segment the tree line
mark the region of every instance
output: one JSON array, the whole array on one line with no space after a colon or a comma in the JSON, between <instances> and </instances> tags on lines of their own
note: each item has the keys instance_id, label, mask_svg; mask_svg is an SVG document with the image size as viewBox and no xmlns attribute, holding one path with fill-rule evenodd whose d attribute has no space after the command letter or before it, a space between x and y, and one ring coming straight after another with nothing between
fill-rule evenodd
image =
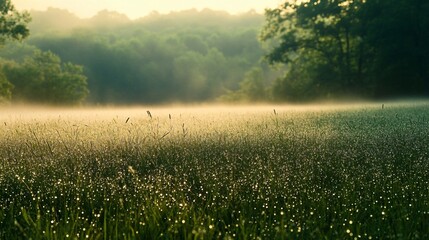
<instances>
[{"instance_id":1,"label":"tree line","mask_svg":"<svg viewBox=\"0 0 429 240\"><path fill-rule=\"evenodd\" d=\"M290 69L283 78L278 79L274 84L276 89L274 94L277 98L287 100L308 100L320 98L351 96L374 98L388 98L406 96L429 96L429 14L429 2L422 0L391 0L387 1L371 0L311 0L307 1L287 1L278 8L267 10L266 15L266 23L261 35L263 40L275 42L275 46L266 57L270 62L288 64Z\"/></svg>"},{"instance_id":2,"label":"tree line","mask_svg":"<svg viewBox=\"0 0 429 240\"><path fill-rule=\"evenodd\" d=\"M24 58L21 64L9 59L0 59L0 103L9 101L12 99L36 103L75 104L79 103L84 100L88 92L86 78L83 74L83 67L69 63L62 63L60 58L51 52L42 52L36 48L32 48L32 54L26 54L20 55ZM21 41L29 36L30 31L27 25L32 20L28 12L18 12L10 0L0 1L0 46L6 45L7 49L10 50L11 45L9 41ZM10 51L5 51L6 55Z\"/></svg>"},{"instance_id":3,"label":"tree line","mask_svg":"<svg viewBox=\"0 0 429 240\"><path fill-rule=\"evenodd\" d=\"M211 101L219 99L233 101L252 98L249 93L239 94L234 93L253 70L261 73L258 82L262 87L257 90L264 95L267 87L278 72L260 61L265 52L257 37L264 22L263 15L250 12L236 16L223 12L206 9L201 11L191 10L163 15L157 13L132 21L124 15L115 12L103 11L90 19L80 19L65 10L51 8L43 12L30 12L33 19L29 26L32 35L23 43L9 44L0 54L4 59L8 59L9 63L3 64L3 71L13 84L16 92L12 98L17 98L41 102L28 92L39 88L29 87L23 92L20 84L15 81L18 72L25 76L24 69L31 67L42 54L52 61L59 73L73 75L76 79L74 86L81 84L76 95L83 98L67 101L73 103L81 101L87 96L86 102L105 104L113 103L120 104ZM45 98L42 102L65 102L53 96ZM36 75L27 70L28 76L19 81L32 81ZM73 68L62 66L61 60ZM51 85L50 89L59 89ZM32 95L41 96L37 92Z\"/></svg>"},{"instance_id":4,"label":"tree line","mask_svg":"<svg viewBox=\"0 0 429 240\"><path fill-rule=\"evenodd\" d=\"M10 0L1 1L0 36L0 101L27 101L37 103L76 104L82 103L101 104L116 103L120 104L211 101L305 101L351 97L375 99L405 96L429 96L429 14L429 2L421 0L328 0L286 1L277 8L267 9L264 16L251 11L240 15L231 15L225 12L206 9L201 11L191 10L166 14L153 13L140 19L131 20L122 14L110 11L102 11L92 18L81 19L65 10L51 8L46 11L20 12L15 10Z\"/></svg>"}]
</instances>

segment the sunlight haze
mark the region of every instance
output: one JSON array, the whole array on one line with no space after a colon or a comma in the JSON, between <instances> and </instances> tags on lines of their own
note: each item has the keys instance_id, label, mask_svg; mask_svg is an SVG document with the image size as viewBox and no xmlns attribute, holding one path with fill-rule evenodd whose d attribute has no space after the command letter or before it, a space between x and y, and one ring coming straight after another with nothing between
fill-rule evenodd
<instances>
[{"instance_id":1,"label":"sunlight haze","mask_svg":"<svg viewBox=\"0 0 429 240\"><path fill-rule=\"evenodd\" d=\"M14 0L13 3L19 10L45 10L49 7L53 7L57 8L66 9L80 17L86 18L91 17L100 11L105 9L126 14L130 18L135 19L146 15L154 11L161 13L168 13L172 11L180 11L194 8L200 10L205 8L209 8L215 10L223 10L234 14L246 12L253 9L259 13L263 13L265 8L273 8L279 5L283 1L277 0L233 0L235 1L226 0L156 0L143 1L139 0L128 0L124 1L114 0L39 0L32 1L26 0Z\"/></svg>"}]
</instances>

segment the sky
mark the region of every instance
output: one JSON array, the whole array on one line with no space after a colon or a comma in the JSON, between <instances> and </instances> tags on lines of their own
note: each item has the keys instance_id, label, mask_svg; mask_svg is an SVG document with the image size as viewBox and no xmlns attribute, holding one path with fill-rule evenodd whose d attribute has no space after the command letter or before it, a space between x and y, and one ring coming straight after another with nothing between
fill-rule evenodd
<instances>
[{"instance_id":1,"label":"sky","mask_svg":"<svg viewBox=\"0 0 429 240\"><path fill-rule=\"evenodd\" d=\"M98 12L102 10L108 10L115 11L126 14L129 18L134 19L144 16L154 11L161 13L168 13L172 11L177 11L186 10L194 8L200 10L206 8L210 8L214 10L224 10L234 14L247 12L252 9L263 14L265 8L274 8L284 1L278 0L12 0L12 2L18 10L45 10L49 7L53 7L57 8L66 9L80 17L87 18L94 16Z\"/></svg>"}]
</instances>

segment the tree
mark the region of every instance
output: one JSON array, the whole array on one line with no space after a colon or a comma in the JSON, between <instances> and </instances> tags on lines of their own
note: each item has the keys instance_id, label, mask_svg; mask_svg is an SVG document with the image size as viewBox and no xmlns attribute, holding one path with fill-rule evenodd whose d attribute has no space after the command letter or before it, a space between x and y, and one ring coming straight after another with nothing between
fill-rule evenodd
<instances>
[{"instance_id":1,"label":"tree","mask_svg":"<svg viewBox=\"0 0 429 240\"><path fill-rule=\"evenodd\" d=\"M0 103L7 102L11 99L13 86L6 78L4 74L0 71Z\"/></svg>"},{"instance_id":2,"label":"tree","mask_svg":"<svg viewBox=\"0 0 429 240\"><path fill-rule=\"evenodd\" d=\"M268 62L290 64L290 71L284 78L276 82L278 86L274 95L284 98L300 100L314 98L324 98L332 96L351 95L378 97L392 97L402 95L429 95L429 35L427 29L429 29L429 2L420 0L395 0L387 1L365 0L310 0L306 1L287 1L277 9L270 9L266 11L266 24L261 35L262 41L273 41L276 45L267 56Z\"/></svg>"},{"instance_id":3,"label":"tree","mask_svg":"<svg viewBox=\"0 0 429 240\"><path fill-rule=\"evenodd\" d=\"M14 64L8 64L4 67L4 71L8 79L14 86L13 95L13 99L17 99L34 103L65 104L76 104L80 103L85 99L89 92L87 88L86 78L83 74L83 67L69 63L62 63L60 58L51 52L46 52L36 51L32 57L27 57L22 64L12 63Z\"/></svg>"},{"instance_id":4,"label":"tree","mask_svg":"<svg viewBox=\"0 0 429 240\"><path fill-rule=\"evenodd\" d=\"M260 101L264 101L268 100L267 98L266 89L265 85L264 80L265 79L263 69L255 67L245 74L244 79L240 83L240 88L236 91L227 91L227 93L219 98L220 101L233 102L247 102Z\"/></svg>"},{"instance_id":5,"label":"tree","mask_svg":"<svg viewBox=\"0 0 429 240\"><path fill-rule=\"evenodd\" d=\"M29 35L29 31L26 25L30 20L29 14L25 12L23 13L16 11L10 0L0 0L0 47L4 44L6 40L10 39L15 40L21 40ZM10 83L6 78L2 72L0 72L0 102L10 100L11 96L11 92L13 87Z\"/></svg>"},{"instance_id":6,"label":"tree","mask_svg":"<svg viewBox=\"0 0 429 240\"><path fill-rule=\"evenodd\" d=\"M361 32L364 22L359 20L357 16L363 6L364 0L311 0L309 1L301 1L287 2L277 9L266 10L266 24L261 35L263 41L274 40L278 41L278 45L273 49L267 57L270 63L280 62L291 65L291 73L285 77L285 81L290 83L296 81L311 82L312 86L306 86L319 89L314 91L315 97L325 97L339 91L358 92L365 70L365 62L361 60L365 54L362 39L365 34Z\"/></svg>"},{"instance_id":7,"label":"tree","mask_svg":"<svg viewBox=\"0 0 429 240\"><path fill-rule=\"evenodd\" d=\"M30 22L30 15L26 12L21 13L16 10L10 0L0 0L0 40L3 44L6 39L21 40L25 38L29 35L29 30L26 25Z\"/></svg>"},{"instance_id":8,"label":"tree","mask_svg":"<svg viewBox=\"0 0 429 240\"><path fill-rule=\"evenodd\" d=\"M429 14L429 2L422 0L393 0L391 1L368 1L365 5L364 17L371 20L368 29L368 35L367 39L368 45L372 46L377 54L374 57L372 73L374 77L379 81L375 89L377 95L384 97L410 95L429 96Z\"/></svg>"},{"instance_id":9,"label":"tree","mask_svg":"<svg viewBox=\"0 0 429 240\"><path fill-rule=\"evenodd\" d=\"M259 65L263 52L258 40L259 27L263 25L263 15L232 15L208 11L200 12L196 10L155 16L150 16L132 22L101 29L93 25L89 25L85 28L64 33L57 29L62 34L52 34L53 29L45 24L39 25L42 13L32 14L34 19L32 29L39 29L37 35L33 34L27 43L35 46L45 51L49 50L60 56L64 60L83 65L88 79L88 87L91 92L88 101L94 103L158 103L176 101L182 102L209 101L224 93L224 89L230 89L237 90L246 72ZM45 18L44 23L55 22L59 19ZM78 20L83 22L72 24L76 26L83 26L87 20Z\"/></svg>"}]
</instances>

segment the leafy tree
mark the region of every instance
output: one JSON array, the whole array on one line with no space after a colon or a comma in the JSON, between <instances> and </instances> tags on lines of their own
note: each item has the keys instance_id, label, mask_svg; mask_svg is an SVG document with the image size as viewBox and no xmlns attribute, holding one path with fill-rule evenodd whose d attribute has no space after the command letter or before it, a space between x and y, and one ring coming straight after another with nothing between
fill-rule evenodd
<instances>
[{"instance_id":1,"label":"leafy tree","mask_svg":"<svg viewBox=\"0 0 429 240\"><path fill-rule=\"evenodd\" d=\"M229 91L218 99L221 101L232 102L244 102L263 101L267 101L268 99L266 91L266 87L264 81L265 78L263 70L260 68L254 68L247 72L244 78L240 83L240 88L236 91Z\"/></svg>"},{"instance_id":2,"label":"leafy tree","mask_svg":"<svg viewBox=\"0 0 429 240\"><path fill-rule=\"evenodd\" d=\"M13 86L6 78L4 74L0 71L0 103L8 102L10 100L12 96L12 92Z\"/></svg>"},{"instance_id":3,"label":"leafy tree","mask_svg":"<svg viewBox=\"0 0 429 240\"><path fill-rule=\"evenodd\" d=\"M91 93L88 98L89 103L156 103L172 101L188 102L197 101L208 101L216 98L228 89L236 90L247 71L260 64L259 60L263 55L263 51L259 43L257 35L260 27L263 23L263 16L247 14L240 16L235 16L208 10L201 12L194 10L164 15L153 15L128 23L117 19L117 24L111 24L106 28L100 28L93 24L77 30L67 33L60 30L61 34L51 34L52 28L47 25L49 18L44 18L43 28L51 30L44 34L33 35L27 42L45 51L52 51L64 60L85 66L85 74L88 78L88 87ZM42 29L36 25L41 22L36 18L42 17L43 13L34 14L33 26ZM67 26L84 26L84 23L71 23Z\"/></svg>"},{"instance_id":4,"label":"leafy tree","mask_svg":"<svg viewBox=\"0 0 429 240\"><path fill-rule=\"evenodd\" d=\"M30 20L29 14L25 12L21 13L16 10L10 0L0 0L0 47L4 44L6 40L10 39L15 40L21 40L25 38L29 35L29 31L27 27L27 24ZM2 72L0 72L0 102L11 99L11 93L13 86L7 80Z\"/></svg>"},{"instance_id":5,"label":"leafy tree","mask_svg":"<svg viewBox=\"0 0 429 240\"><path fill-rule=\"evenodd\" d=\"M410 1L404 0L378 1L374 0L310 0L306 1L287 1L278 8L266 10L266 24L261 35L262 40L275 42L275 46L266 57L272 63L282 63L290 65L290 71L284 78L276 82L274 95L278 98L293 100L301 100L315 98L322 98L352 94L360 96L381 97L389 97L401 95L429 95L429 35L427 29L429 29L429 5L428 1L414 0Z\"/></svg>"},{"instance_id":6,"label":"leafy tree","mask_svg":"<svg viewBox=\"0 0 429 240\"><path fill-rule=\"evenodd\" d=\"M36 51L32 57L27 57L22 64L13 63L5 65L4 71L10 82L14 85L13 98L15 99L37 103L62 104L74 104L81 103L88 94L86 78L83 74L83 67L69 63L62 63L60 58L51 52L46 52Z\"/></svg>"},{"instance_id":7,"label":"leafy tree","mask_svg":"<svg viewBox=\"0 0 429 240\"><path fill-rule=\"evenodd\" d=\"M363 18L371 19L367 32L367 42L375 51L372 73L377 82L375 90L377 95L384 97L410 95L410 94L417 95L429 96L429 13L429 2L420 0L394 0L390 1L367 1Z\"/></svg>"},{"instance_id":8,"label":"leafy tree","mask_svg":"<svg viewBox=\"0 0 429 240\"><path fill-rule=\"evenodd\" d=\"M287 72L286 76L276 79L271 87L271 90L273 98L278 101L307 101L313 99L317 96L319 96L319 98L321 94L329 94L329 91L322 91L320 83L315 83L317 71L316 67L322 67L316 63L317 59L310 56L303 55L294 60L294 64Z\"/></svg>"},{"instance_id":9,"label":"leafy tree","mask_svg":"<svg viewBox=\"0 0 429 240\"><path fill-rule=\"evenodd\" d=\"M361 60L364 55L361 30L362 22L356 17L361 9L364 1L352 0L311 0L302 2L297 1L284 3L281 7L266 11L267 22L261 35L263 41L274 39L279 43L267 57L271 63L279 62L291 65L291 72L286 76L284 85L300 85L300 91L317 93L318 97L326 96L331 94L331 90L335 92L339 90L356 91L360 85L365 68ZM304 84L296 84L295 81L302 81ZM301 71L309 71L304 73Z\"/></svg>"},{"instance_id":10,"label":"leafy tree","mask_svg":"<svg viewBox=\"0 0 429 240\"><path fill-rule=\"evenodd\" d=\"M25 38L29 35L29 29L26 27L30 20L30 15L26 12L21 13L16 10L10 0L0 0L0 40L2 44L7 39L21 40Z\"/></svg>"},{"instance_id":11,"label":"leafy tree","mask_svg":"<svg viewBox=\"0 0 429 240\"><path fill-rule=\"evenodd\" d=\"M200 36L196 35L187 35L183 37L183 41L186 47L191 50L202 54L206 54L208 50L207 44L203 41Z\"/></svg>"}]
</instances>

